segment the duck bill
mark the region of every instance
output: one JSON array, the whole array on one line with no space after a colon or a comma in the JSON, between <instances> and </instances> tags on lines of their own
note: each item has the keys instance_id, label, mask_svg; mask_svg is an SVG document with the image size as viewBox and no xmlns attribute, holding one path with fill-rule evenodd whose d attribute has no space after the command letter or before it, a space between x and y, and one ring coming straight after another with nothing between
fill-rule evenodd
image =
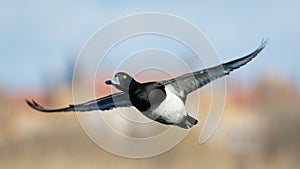
<instances>
[{"instance_id":1,"label":"duck bill","mask_svg":"<svg viewBox=\"0 0 300 169\"><path fill-rule=\"evenodd\" d=\"M106 80L105 83L109 85L120 85L119 78L118 77L114 77L114 78L110 80Z\"/></svg>"}]
</instances>

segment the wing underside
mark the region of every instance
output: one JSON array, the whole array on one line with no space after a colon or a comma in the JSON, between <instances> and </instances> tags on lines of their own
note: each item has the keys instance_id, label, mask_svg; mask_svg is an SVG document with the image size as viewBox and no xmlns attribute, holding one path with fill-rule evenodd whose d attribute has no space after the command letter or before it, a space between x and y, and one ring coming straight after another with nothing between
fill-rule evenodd
<instances>
[{"instance_id":1,"label":"wing underside","mask_svg":"<svg viewBox=\"0 0 300 169\"><path fill-rule=\"evenodd\" d=\"M162 81L161 83L165 85L165 86L170 85L175 89L177 89L177 93L180 97L185 98L187 94L202 87L203 86L216 79L224 76L229 74L232 71L241 67L249 62L261 52L265 47L267 43L267 40L263 40L258 48L253 52L245 56L235 60L218 65L207 69L205 69L191 73L188 73L175 78L170 80Z\"/></svg>"},{"instance_id":2,"label":"wing underside","mask_svg":"<svg viewBox=\"0 0 300 169\"><path fill-rule=\"evenodd\" d=\"M129 99L129 95L124 92L120 92L111 95L105 96L105 97L94 100L89 101L85 103L80 104L70 105L67 107L55 109L48 109L41 106L34 101L30 102L31 101L26 100L27 104L34 109L38 110L38 111L50 113L55 112L68 112L77 111L81 112L97 110L110 110L114 108L121 107L128 107L132 106L132 105Z\"/></svg>"}]
</instances>

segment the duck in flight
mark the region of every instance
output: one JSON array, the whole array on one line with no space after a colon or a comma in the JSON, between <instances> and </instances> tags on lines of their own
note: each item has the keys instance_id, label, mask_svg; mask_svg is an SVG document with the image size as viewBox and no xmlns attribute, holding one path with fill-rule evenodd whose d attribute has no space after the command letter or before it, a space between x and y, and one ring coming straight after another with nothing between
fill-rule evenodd
<instances>
[{"instance_id":1,"label":"duck in flight","mask_svg":"<svg viewBox=\"0 0 300 169\"><path fill-rule=\"evenodd\" d=\"M55 109L47 109L37 104L34 100L30 101L26 100L27 104L34 109L39 111L48 113L59 112L74 112L72 111L82 112L98 110L111 110L115 108L132 106L139 110L142 114L151 119L160 123L168 125L174 125L186 129L190 128L197 124L198 120L186 113L185 104L186 98L188 94L198 89L216 79L228 75L232 71L239 68L249 62L261 52L265 47L268 42L263 40L260 46L253 52L243 57L212 67L198 71L181 75L175 78L167 80L151 82L141 83L137 81L127 73L121 72L116 73L113 79L104 82L108 85L112 85L122 91L107 96L86 102L81 104L69 105L68 107Z\"/></svg>"}]
</instances>

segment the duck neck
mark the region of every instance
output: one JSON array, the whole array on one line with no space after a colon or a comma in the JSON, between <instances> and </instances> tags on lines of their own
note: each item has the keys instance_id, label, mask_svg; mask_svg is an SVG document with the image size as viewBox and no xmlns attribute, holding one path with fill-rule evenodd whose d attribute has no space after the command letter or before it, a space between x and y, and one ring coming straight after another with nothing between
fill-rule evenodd
<instances>
[{"instance_id":1,"label":"duck neck","mask_svg":"<svg viewBox=\"0 0 300 169\"><path fill-rule=\"evenodd\" d=\"M133 92L137 91L141 84L133 79L132 79L131 83L130 81L129 89L128 93L135 93Z\"/></svg>"}]
</instances>

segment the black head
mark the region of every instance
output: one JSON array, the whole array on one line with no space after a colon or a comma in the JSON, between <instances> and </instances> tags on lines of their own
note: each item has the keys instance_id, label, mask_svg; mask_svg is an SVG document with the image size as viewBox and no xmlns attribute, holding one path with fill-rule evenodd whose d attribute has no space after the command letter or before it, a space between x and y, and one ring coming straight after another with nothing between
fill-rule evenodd
<instances>
[{"instance_id":1,"label":"black head","mask_svg":"<svg viewBox=\"0 0 300 169\"><path fill-rule=\"evenodd\" d=\"M122 72L117 72L119 73L115 74L114 78L110 80L106 80L105 82L106 84L115 86L116 88L125 92L128 92L130 87L132 87L139 83L135 81L131 76L126 73Z\"/></svg>"}]
</instances>

